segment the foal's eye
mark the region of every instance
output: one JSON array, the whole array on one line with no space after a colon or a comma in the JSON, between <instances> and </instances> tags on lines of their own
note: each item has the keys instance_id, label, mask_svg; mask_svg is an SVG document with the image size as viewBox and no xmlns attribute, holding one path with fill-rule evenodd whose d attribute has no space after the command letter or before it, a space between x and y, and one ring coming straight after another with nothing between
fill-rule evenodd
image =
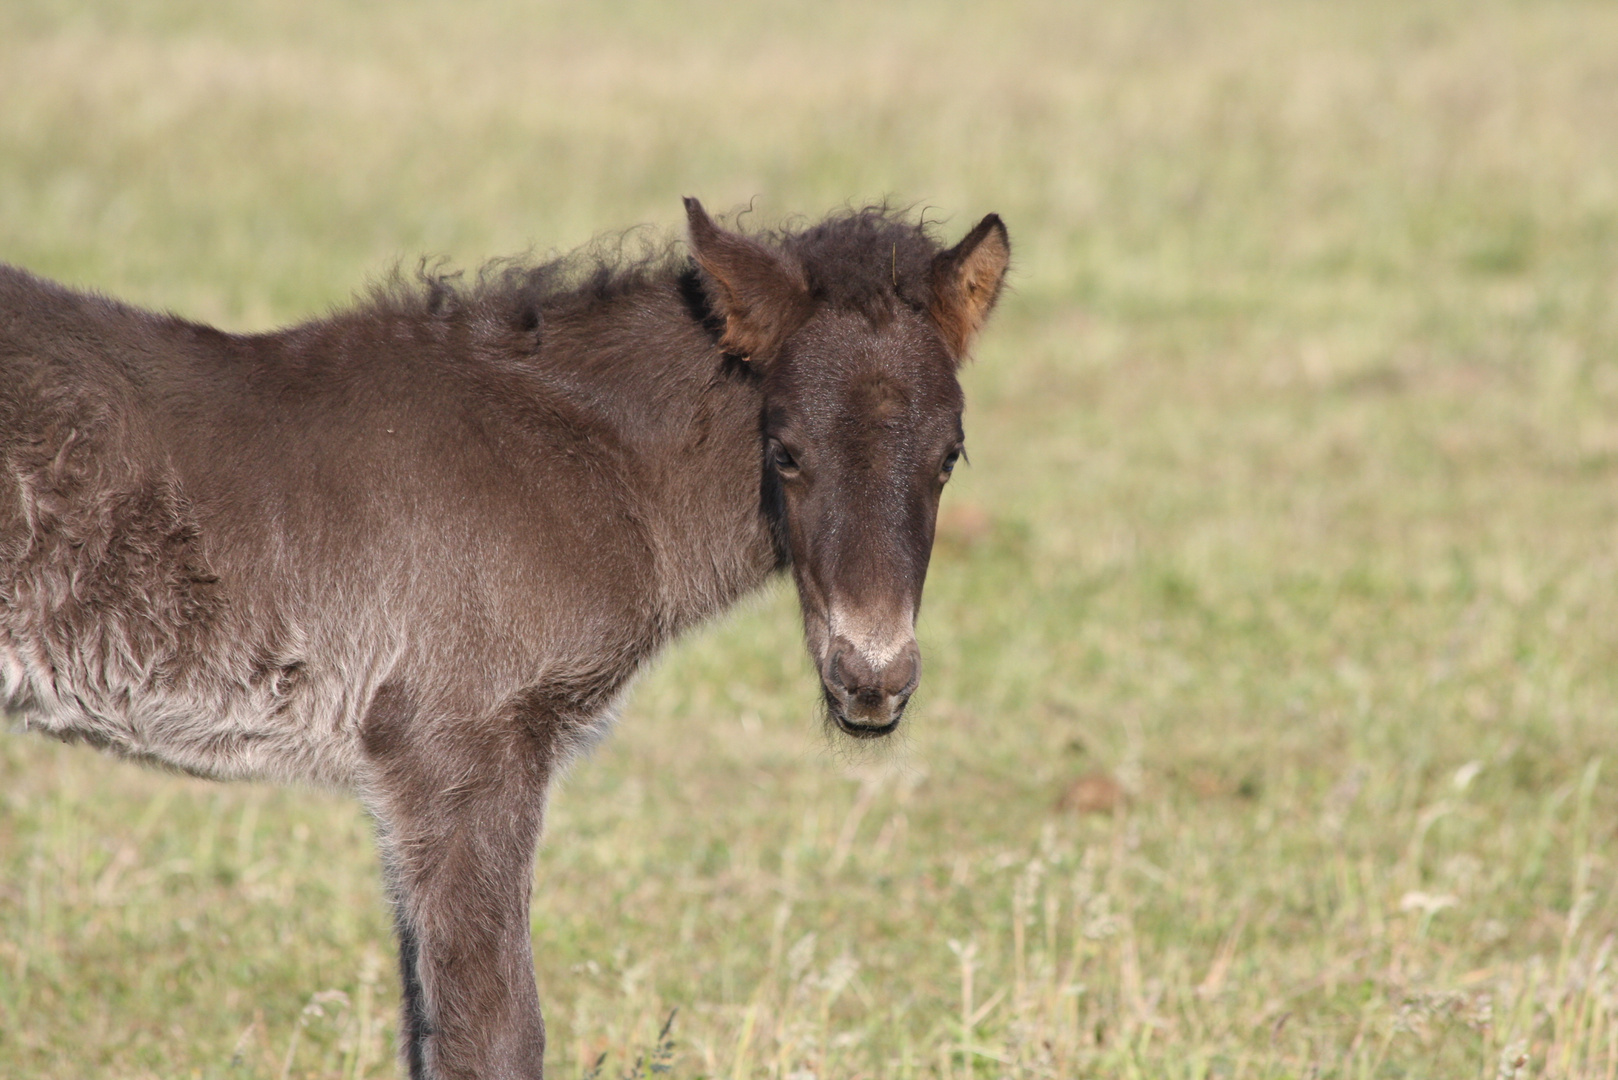
<instances>
[{"instance_id":1,"label":"foal's eye","mask_svg":"<svg viewBox=\"0 0 1618 1080\"><path fill-rule=\"evenodd\" d=\"M780 443L772 443L771 450L772 461L777 470L783 473L796 473L799 467L795 459L789 451Z\"/></svg>"},{"instance_id":2,"label":"foal's eye","mask_svg":"<svg viewBox=\"0 0 1618 1080\"><path fill-rule=\"evenodd\" d=\"M961 455L961 451L957 449L950 452L942 462L940 470L943 477L948 478L952 473Z\"/></svg>"}]
</instances>

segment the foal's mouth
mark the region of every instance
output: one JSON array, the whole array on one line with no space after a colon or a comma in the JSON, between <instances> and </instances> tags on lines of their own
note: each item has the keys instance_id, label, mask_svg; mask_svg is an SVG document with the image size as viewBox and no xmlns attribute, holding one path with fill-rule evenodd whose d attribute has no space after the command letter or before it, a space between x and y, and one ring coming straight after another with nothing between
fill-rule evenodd
<instances>
[{"instance_id":1,"label":"foal's mouth","mask_svg":"<svg viewBox=\"0 0 1618 1080\"><path fill-rule=\"evenodd\" d=\"M831 689L822 686L823 695L829 716L840 731L853 738L864 740L879 739L892 734L899 727L909 700L900 701L894 708L890 719L885 722L875 723L860 722L848 716L847 707Z\"/></svg>"}]
</instances>

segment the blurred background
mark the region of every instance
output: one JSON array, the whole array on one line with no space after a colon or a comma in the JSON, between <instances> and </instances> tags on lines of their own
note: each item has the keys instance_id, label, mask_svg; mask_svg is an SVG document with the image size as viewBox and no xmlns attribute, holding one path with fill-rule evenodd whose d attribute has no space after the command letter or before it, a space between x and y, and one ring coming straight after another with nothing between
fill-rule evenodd
<instances>
[{"instance_id":1,"label":"blurred background","mask_svg":"<svg viewBox=\"0 0 1618 1080\"><path fill-rule=\"evenodd\" d=\"M1617 763L1618 634L1618 7L1602 2L1191 0L762 4L9 0L0 10L0 258L56 279L236 330L261 330L339 308L397 263L562 251L632 225L675 236L684 194L762 227L884 198L915 206L950 243L989 210L1005 216L1015 246L1012 285L966 373L970 459L949 489L920 628L928 672L898 748L884 761L852 760L822 737L791 590L778 587L675 648L640 685L616 734L554 794L532 920L555 1077L751 1078L1613 1076L1618 1067ZM366 819L336 795L179 779L22 734L0 734L0 1075L23 1077L392 1077L395 962Z\"/></svg>"}]
</instances>

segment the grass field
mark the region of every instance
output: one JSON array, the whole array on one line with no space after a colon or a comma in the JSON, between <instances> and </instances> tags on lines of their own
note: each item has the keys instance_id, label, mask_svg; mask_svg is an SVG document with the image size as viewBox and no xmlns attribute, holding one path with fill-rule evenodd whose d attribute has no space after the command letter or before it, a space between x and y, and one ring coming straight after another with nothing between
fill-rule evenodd
<instances>
[{"instance_id":1,"label":"grass field","mask_svg":"<svg viewBox=\"0 0 1618 1080\"><path fill-rule=\"evenodd\" d=\"M240 330L326 312L399 259L541 252L640 222L672 232L684 193L770 221L889 195L917 202L953 238L990 209L1005 215L1015 246L1014 285L967 373L971 462L951 487L920 630L929 671L899 749L884 762L850 760L822 738L791 591L779 588L678 647L642 682L616 735L557 791L537 872L533 932L554 1077L808 1080L1120 1077L1602 1077L1618 1069L1618 6L1597 2L1312 3L1289 0L761 5L397 0L389 3L8 0L0 9L0 260ZM366 820L338 796L179 779L23 735L0 734L0 1077L392 1077L393 957Z\"/></svg>"}]
</instances>

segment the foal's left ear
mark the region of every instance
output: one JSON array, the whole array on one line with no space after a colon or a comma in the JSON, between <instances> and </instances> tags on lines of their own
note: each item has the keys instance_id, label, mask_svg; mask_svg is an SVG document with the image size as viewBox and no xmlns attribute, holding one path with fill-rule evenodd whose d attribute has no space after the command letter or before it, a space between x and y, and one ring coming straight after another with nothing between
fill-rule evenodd
<instances>
[{"instance_id":1,"label":"foal's left ear","mask_svg":"<svg viewBox=\"0 0 1618 1080\"><path fill-rule=\"evenodd\" d=\"M955 359L963 358L972 340L981 329L1000 293L1009 262L1010 248L1007 230L998 215L990 213L959 244L935 257L930 271L933 296L931 311Z\"/></svg>"}]
</instances>

